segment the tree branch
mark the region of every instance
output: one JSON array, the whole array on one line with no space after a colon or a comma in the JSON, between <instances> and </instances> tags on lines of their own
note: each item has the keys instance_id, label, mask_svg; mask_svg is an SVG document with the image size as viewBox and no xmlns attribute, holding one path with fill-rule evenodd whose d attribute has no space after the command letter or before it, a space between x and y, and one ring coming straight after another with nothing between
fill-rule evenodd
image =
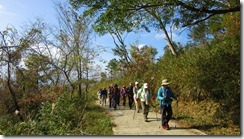
<instances>
[{"instance_id":1,"label":"tree branch","mask_svg":"<svg viewBox=\"0 0 244 139\"><path fill-rule=\"evenodd\" d=\"M133 8L127 9L130 11L138 11L142 9L154 7L158 7L173 6L180 6L194 12L212 13L217 14L223 14L231 12L238 12L240 11L240 7L239 5L234 7L231 7L227 9L218 9L208 10L208 9L203 7L201 8L196 8L186 4L186 3L180 1L176 1L176 2L169 3L157 4L147 4L143 5Z\"/></svg>"},{"instance_id":2,"label":"tree branch","mask_svg":"<svg viewBox=\"0 0 244 139\"><path fill-rule=\"evenodd\" d=\"M215 15L217 14L210 14L210 15L205 18L204 18L200 20L198 20L192 23L182 25L182 27L190 26L195 25L206 20Z\"/></svg>"},{"instance_id":3,"label":"tree branch","mask_svg":"<svg viewBox=\"0 0 244 139\"><path fill-rule=\"evenodd\" d=\"M217 9L211 10L209 10L203 7L198 9L198 8L193 7L186 4L180 1L179 1L175 3L176 5L181 6L191 11L198 12L208 13L219 14L223 14L231 12L236 12L240 11L240 6L237 6L226 9L222 9L218 10Z\"/></svg>"}]
</instances>

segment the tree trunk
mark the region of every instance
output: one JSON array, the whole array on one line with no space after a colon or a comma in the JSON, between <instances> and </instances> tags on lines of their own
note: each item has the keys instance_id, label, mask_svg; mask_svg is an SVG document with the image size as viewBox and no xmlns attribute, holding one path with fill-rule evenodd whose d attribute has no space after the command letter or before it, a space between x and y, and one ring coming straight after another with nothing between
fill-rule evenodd
<instances>
[{"instance_id":1,"label":"tree trunk","mask_svg":"<svg viewBox=\"0 0 244 139\"><path fill-rule=\"evenodd\" d=\"M19 111L20 112L20 108L17 101L15 93L12 88L11 85L10 80L11 80L10 76L11 78L10 67L10 56L8 53L8 57L7 70L8 77L7 78L7 85L13 100L14 101L15 109ZM20 113L18 114L20 120L23 121L24 121L24 120Z\"/></svg>"},{"instance_id":2,"label":"tree trunk","mask_svg":"<svg viewBox=\"0 0 244 139\"><path fill-rule=\"evenodd\" d=\"M177 55L176 51L172 42L165 27L165 26L160 23L161 28L163 31L166 37L166 40L171 51L173 55Z\"/></svg>"}]
</instances>

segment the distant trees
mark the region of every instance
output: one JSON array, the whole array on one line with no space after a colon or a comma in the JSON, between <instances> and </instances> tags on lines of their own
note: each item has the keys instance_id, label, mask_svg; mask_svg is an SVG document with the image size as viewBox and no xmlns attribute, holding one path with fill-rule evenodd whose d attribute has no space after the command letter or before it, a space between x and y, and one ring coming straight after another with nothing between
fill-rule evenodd
<instances>
[{"instance_id":1,"label":"distant trees","mask_svg":"<svg viewBox=\"0 0 244 139\"><path fill-rule=\"evenodd\" d=\"M14 106L9 108L11 109L8 111L20 111L20 107L18 101L18 99L19 95L17 94L16 85L14 81L15 77L13 76L16 70L19 69L20 64L22 57L24 53L29 47L35 43L37 38L36 38L40 33L36 28L32 28L28 30L27 31L22 37L18 37L18 31L13 28L5 28L7 29L1 32L0 31L1 38L0 42L1 62L0 64L1 68L3 74L3 72L7 73L2 75L2 80L6 80L6 86L8 89L7 93L8 91L11 95L12 101L4 104L11 105L11 102L15 105ZM21 114L18 114L19 117L22 122L24 120ZM1 88L4 89L6 88Z\"/></svg>"},{"instance_id":2,"label":"distant trees","mask_svg":"<svg viewBox=\"0 0 244 139\"><path fill-rule=\"evenodd\" d=\"M43 98L44 92L52 93L52 88L56 88L56 94L59 93L58 88L65 93L64 88L70 93L70 97L72 100L74 92L86 100L88 97L88 88L100 75L96 66L93 60L99 55L100 47L92 46L90 41L92 37L92 32L90 24L91 23L91 19L78 14L76 11L66 7L60 3L56 3L58 16L57 19L58 24L51 27L41 20L39 19L32 23L23 27L23 35L20 35L18 31L13 27L7 27L6 30L0 31L0 59L1 73L0 96L4 97L0 99L1 108L5 106L7 112L12 113L16 110L20 112L18 115L22 121L26 119L23 115L24 111L19 109L24 108L33 103L41 102ZM33 95L40 95L35 102ZM6 100L11 97L11 102ZM45 98L46 99L50 99L53 97Z\"/></svg>"}]
</instances>

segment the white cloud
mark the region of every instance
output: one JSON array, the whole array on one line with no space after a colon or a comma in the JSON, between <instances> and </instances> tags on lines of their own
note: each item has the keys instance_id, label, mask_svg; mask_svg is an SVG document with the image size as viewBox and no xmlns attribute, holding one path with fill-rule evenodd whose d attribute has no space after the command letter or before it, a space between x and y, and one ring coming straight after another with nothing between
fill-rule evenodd
<instances>
[{"instance_id":1,"label":"white cloud","mask_svg":"<svg viewBox=\"0 0 244 139\"><path fill-rule=\"evenodd\" d=\"M155 38L158 39L162 39L166 38L166 35L163 33L159 34L158 32L156 35L155 33ZM171 38L171 34L172 36L173 41L175 38L180 37L175 33L170 34L168 31L169 38L170 36Z\"/></svg>"},{"instance_id":2,"label":"white cloud","mask_svg":"<svg viewBox=\"0 0 244 139\"><path fill-rule=\"evenodd\" d=\"M146 44L139 44L138 46L139 50L143 48L145 45Z\"/></svg>"},{"instance_id":3,"label":"white cloud","mask_svg":"<svg viewBox=\"0 0 244 139\"><path fill-rule=\"evenodd\" d=\"M155 33L155 38L158 39L160 39L165 38L165 34L161 34L157 33L156 35Z\"/></svg>"},{"instance_id":4,"label":"white cloud","mask_svg":"<svg viewBox=\"0 0 244 139\"><path fill-rule=\"evenodd\" d=\"M4 6L0 5L0 16L5 16L3 17L12 16L18 15L15 13L13 13L6 10Z\"/></svg>"}]
</instances>

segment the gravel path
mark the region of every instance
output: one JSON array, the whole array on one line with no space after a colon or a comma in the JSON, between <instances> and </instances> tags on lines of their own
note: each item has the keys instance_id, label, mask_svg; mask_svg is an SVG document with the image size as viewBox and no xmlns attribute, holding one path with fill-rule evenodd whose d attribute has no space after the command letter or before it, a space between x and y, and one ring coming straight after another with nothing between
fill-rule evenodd
<instances>
[{"instance_id":1,"label":"gravel path","mask_svg":"<svg viewBox=\"0 0 244 139\"><path fill-rule=\"evenodd\" d=\"M206 134L200 131L195 129L185 128L180 127L179 125L172 120L169 122L170 130L165 130L161 128L161 115L159 114L156 115L156 113L150 110L148 117L149 122L144 122L142 113L135 113L134 120L133 117L134 113L134 109L129 110L128 106L121 106L116 110L112 109L107 106L102 106L103 108L107 110L110 115L112 119L112 121L115 125L115 127L113 127L114 135L196 135L206 135Z\"/></svg>"}]
</instances>

